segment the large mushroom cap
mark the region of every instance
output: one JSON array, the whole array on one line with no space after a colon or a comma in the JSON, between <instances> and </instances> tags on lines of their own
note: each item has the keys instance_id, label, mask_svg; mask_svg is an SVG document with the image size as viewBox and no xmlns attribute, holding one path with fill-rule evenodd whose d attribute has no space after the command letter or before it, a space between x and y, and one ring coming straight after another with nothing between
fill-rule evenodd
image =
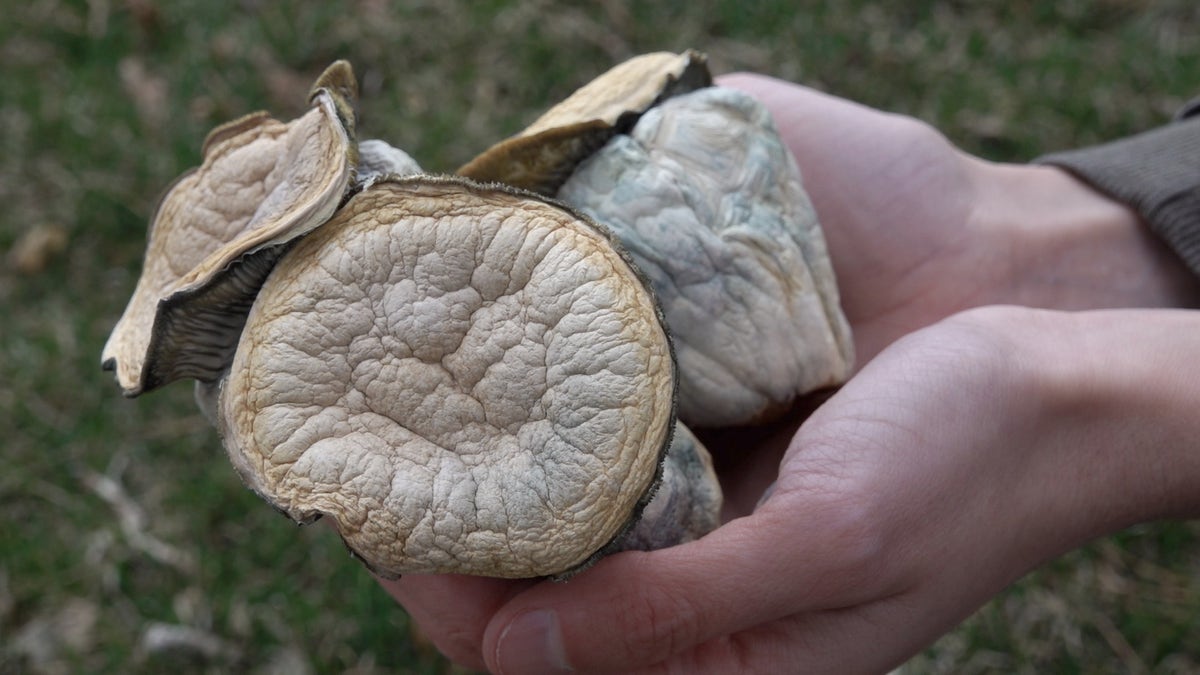
<instances>
[{"instance_id":1,"label":"large mushroom cap","mask_svg":"<svg viewBox=\"0 0 1200 675\"><path fill-rule=\"evenodd\" d=\"M552 196L578 163L604 144L611 137L629 127L643 113L661 100L712 84L703 54L690 50L682 54L659 52L642 55L621 63L592 81L552 108L522 132L492 147L459 169L456 173L476 180L501 182Z\"/></svg>"},{"instance_id":2,"label":"large mushroom cap","mask_svg":"<svg viewBox=\"0 0 1200 675\"><path fill-rule=\"evenodd\" d=\"M349 546L373 569L383 574L451 572L513 578L560 574L584 565L626 529L648 500L673 428L674 369L671 348L654 299L636 270L595 224L556 204L499 186L483 186L456 178L383 179L351 198L326 225L307 237L281 259L260 291L242 334L228 378L219 391L218 414L226 449L246 483L284 513L301 522L328 514Z\"/></svg>"},{"instance_id":3,"label":"large mushroom cap","mask_svg":"<svg viewBox=\"0 0 1200 675\"><path fill-rule=\"evenodd\" d=\"M797 163L778 135L766 109L742 92L711 86L664 102L644 114L628 135L619 135L579 166L557 196L609 227L649 278L662 303L675 343L680 369L680 419L699 426L723 426L763 421L788 408L795 396L839 384L849 375L854 355L850 329L841 311L834 274L815 212L803 188Z\"/></svg>"},{"instance_id":4,"label":"large mushroom cap","mask_svg":"<svg viewBox=\"0 0 1200 675\"><path fill-rule=\"evenodd\" d=\"M313 108L287 125L259 112L214 129L203 144L203 165L180 178L165 195L153 217L143 271L133 295L103 350L102 363L115 374L126 395L133 396L184 376L213 380L227 365L255 291L286 243L326 222L344 196L354 174L353 101L345 99L358 91L348 63L336 62L319 78L311 96Z\"/></svg>"}]
</instances>

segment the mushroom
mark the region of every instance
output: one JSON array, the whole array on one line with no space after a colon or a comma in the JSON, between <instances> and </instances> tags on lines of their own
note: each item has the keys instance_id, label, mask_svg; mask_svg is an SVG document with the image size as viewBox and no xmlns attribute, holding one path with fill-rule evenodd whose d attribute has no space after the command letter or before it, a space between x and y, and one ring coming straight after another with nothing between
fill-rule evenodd
<instances>
[{"instance_id":1,"label":"mushroom","mask_svg":"<svg viewBox=\"0 0 1200 675\"><path fill-rule=\"evenodd\" d=\"M378 574L459 573L499 577L569 576L610 552L666 547L702 536L720 523L721 491L706 449L676 417L677 406L688 423L735 423L763 419L804 391L838 382L849 368L849 339L821 236L796 168L762 109L746 98L713 86L701 54L639 56L586 86L522 133L462 168L469 177L426 176L409 156L381 141L356 141L356 84L348 64L336 62L313 85L311 111L286 125L259 113L218 127L205 142L203 166L177 181L154 216L143 275L101 358L130 397L179 378L195 378L198 403L216 428L242 481L281 512L302 524L326 515L352 551Z\"/></svg>"},{"instance_id":2,"label":"mushroom","mask_svg":"<svg viewBox=\"0 0 1200 675\"><path fill-rule=\"evenodd\" d=\"M288 244L328 220L355 182L355 164L361 150L367 177L383 172L415 173L420 169L404 154L377 141L355 146L353 110L358 87L349 63L338 60L321 75L310 92L311 110L286 125L259 111L215 128L203 142L203 165L179 178L169 189L154 212L142 274L133 295L104 348L101 360L130 398L182 377L213 381L228 366L242 323L259 285Z\"/></svg>"},{"instance_id":3,"label":"mushroom","mask_svg":"<svg viewBox=\"0 0 1200 675\"><path fill-rule=\"evenodd\" d=\"M672 443L662 464L662 474L658 488L630 530L607 549L605 553L629 550L657 550L699 539L719 526L723 494L708 451L684 424L676 422Z\"/></svg>"},{"instance_id":4,"label":"mushroom","mask_svg":"<svg viewBox=\"0 0 1200 675\"><path fill-rule=\"evenodd\" d=\"M350 548L379 574L454 572L502 577L526 577L568 573L585 565L629 528L650 496L674 426L674 368L670 346L656 303L633 265L596 225L557 204L500 186L484 186L461 179L422 177L380 180L357 194L328 222L283 256L261 289L242 333L228 378L219 388L217 418L229 456L245 482L275 507L301 523L328 514Z\"/></svg>"},{"instance_id":5,"label":"mushroom","mask_svg":"<svg viewBox=\"0 0 1200 675\"><path fill-rule=\"evenodd\" d=\"M524 131L492 148L460 169L464 175L545 189L610 228L649 279L663 306L675 343L680 369L680 419L699 426L725 426L767 421L788 409L797 396L839 384L850 374L854 355L850 331L839 304L835 278L815 212L804 190L796 162L781 140L766 109L741 92L712 86L702 56L691 52L680 55L662 53L638 57L607 72L569 97Z\"/></svg>"},{"instance_id":6,"label":"mushroom","mask_svg":"<svg viewBox=\"0 0 1200 675\"><path fill-rule=\"evenodd\" d=\"M712 80L701 54L690 50L680 55L660 51L635 57L616 66L549 110L523 131L493 146L457 170L458 174L482 181L497 181L552 196L572 172L576 164L589 156L616 134L626 130L642 113L664 98L711 84Z\"/></svg>"}]
</instances>

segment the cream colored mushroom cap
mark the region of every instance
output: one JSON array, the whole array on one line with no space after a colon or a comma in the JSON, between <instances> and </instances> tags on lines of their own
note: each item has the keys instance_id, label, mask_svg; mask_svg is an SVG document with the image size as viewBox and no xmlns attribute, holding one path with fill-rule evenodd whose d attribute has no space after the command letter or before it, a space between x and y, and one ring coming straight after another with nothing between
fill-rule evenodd
<instances>
[{"instance_id":1,"label":"cream colored mushroom cap","mask_svg":"<svg viewBox=\"0 0 1200 675\"><path fill-rule=\"evenodd\" d=\"M710 85L712 81L703 54L690 50L681 54L658 52L641 55L619 64L590 82L549 110L521 132L493 146L455 172L476 180L501 182L552 196L578 163L604 144L612 136L632 124L638 116L665 98Z\"/></svg>"},{"instance_id":2,"label":"cream colored mushroom cap","mask_svg":"<svg viewBox=\"0 0 1200 675\"><path fill-rule=\"evenodd\" d=\"M585 565L632 524L650 496L673 429L674 368L671 349L656 303L635 269L597 226L558 204L499 186L482 186L466 180L424 177L381 180L350 199L332 220L284 255L266 282L247 320L228 379L219 391L219 426L232 462L248 485L288 516L302 522L329 515L349 547L379 574L458 573L514 578L561 574Z\"/></svg>"}]
</instances>

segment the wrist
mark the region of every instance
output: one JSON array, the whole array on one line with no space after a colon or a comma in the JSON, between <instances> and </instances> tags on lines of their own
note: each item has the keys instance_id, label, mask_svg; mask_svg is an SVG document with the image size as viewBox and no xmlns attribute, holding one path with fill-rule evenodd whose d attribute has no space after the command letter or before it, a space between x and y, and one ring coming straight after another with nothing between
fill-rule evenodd
<instances>
[{"instance_id":1,"label":"wrist","mask_svg":"<svg viewBox=\"0 0 1200 675\"><path fill-rule=\"evenodd\" d=\"M1050 166L981 163L977 168L980 198L972 218L1008 261L997 301L1053 309L1091 309L1115 307L1200 307L1200 282L1189 272L1183 262L1152 233L1131 209L1096 191L1061 169Z\"/></svg>"},{"instance_id":2,"label":"wrist","mask_svg":"<svg viewBox=\"0 0 1200 675\"><path fill-rule=\"evenodd\" d=\"M1158 519L1200 517L1200 452L1194 439L1200 438L1200 417L1193 412L1200 399L1200 384L1185 366L1200 357L1200 344L1193 338L1200 330L1200 312L1164 310L1111 310L1073 313L1039 313L1032 331L1023 331L1032 357L1026 369L1037 393L1030 397L1039 403L1040 412L1026 439L1040 448L1030 464L1026 485L1029 510L1073 540L1072 545L1139 523Z\"/></svg>"}]
</instances>

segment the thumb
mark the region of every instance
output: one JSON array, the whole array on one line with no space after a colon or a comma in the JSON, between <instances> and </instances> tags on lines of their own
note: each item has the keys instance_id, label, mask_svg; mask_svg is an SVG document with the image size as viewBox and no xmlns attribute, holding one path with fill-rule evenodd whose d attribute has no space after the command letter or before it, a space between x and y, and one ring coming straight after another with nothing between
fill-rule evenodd
<instances>
[{"instance_id":1,"label":"thumb","mask_svg":"<svg viewBox=\"0 0 1200 675\"><path fill-rule=\"evenodd\" d=\"M803 610L848 604L869 585L875 546L863 519L852 515L855 509L800 507L800 500L777 494L752 515L732 521L699 541L654 552L628 552L612 556L567 582L543 582L506 603L491 620L484 634L484 657L492 671L504 674L567 671L621 671L656 663L717 636L729 634Z\"/></svg>"}]
</instances>

